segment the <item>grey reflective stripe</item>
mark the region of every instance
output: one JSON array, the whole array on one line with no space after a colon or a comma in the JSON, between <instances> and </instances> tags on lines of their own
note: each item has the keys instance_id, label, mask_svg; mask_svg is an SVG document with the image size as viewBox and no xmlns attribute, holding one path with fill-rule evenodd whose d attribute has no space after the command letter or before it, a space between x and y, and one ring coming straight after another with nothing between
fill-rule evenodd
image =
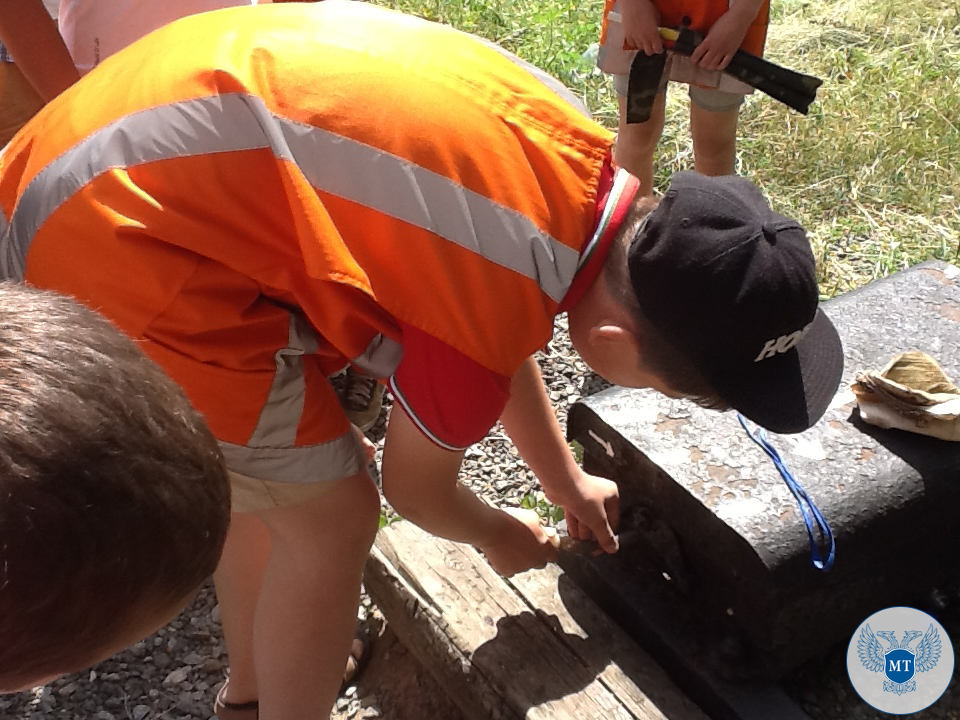
<instances>
[{"instance_id":1,"label":"grey reflective stripe","mask_svg":"<svg viewBox=\"0 0 960 720\"><path fill-rule=\"evenodd\" d=\"M292 154L308 181L316 188L347 199L431 232L491 261L536 281L547 295L559 303L569 286L576 270L579 254L542 231L527 217L464 187L444 176L376 148L321 129L281 120Z\"/></svg>"},{"instance_id":2,"label":"grey reflective stripe","mask_svg":"<svg viewBox=\"0 0 960 720\"><path fill-rule=\"evenodd\" d=\"M318 347L316 333L300 315L291 313L287 347L277 350L275 354L276 370L268 397L262 409L257 425L246 444L252 447L287 447L295 444L298 425L304 408L306 388L303 366L303 355L315 353Z\"/></svg>"},{"instance_id":3,"label":"grey reflective stripe","mask_svg":"<svg viewBox=\"0 0 960 720\"><path fill-rule=\"evenodd\" d=\"M391 376L399 365L403 352L402 345L382 335L378 334L371 342L363 354L353 359L352 363L368 372L372 376L378 378L386 378Z\"/></svg>"},{"instance_id":4,"label":"grey reflective stripe","mask_svg":"<svg viewBox=\"0 0 960 720\"><path fill-rule=\"evenodd\" d=\"M585 103L560 81L536 66L526 61L493 42L484 38L474 37L479 41L493 49L527 71L549 89L571 105L575 110L588 119L592 119L592 115Z\"/></svg>"},{"instance_id":5,"label":"grey reflective stripe","mask_svg":"<svg viewBox=\"0 0 960 720\"><path fill-rule=\"evenodd\" d=\"M12 240L11 233L11 228L5 216L0 213L0 280L13 280L19 282L23 282L25 265L24 258Z\"/></svg>"},{"instance_id":6,"label":"grey reflective stripe","mask_svg":"<svg viewBox=\"0 0 960 720\"><path fill-rule=\"evenodd\" d=\"M245 446L220 441L220 445L228 468L248 476L280 482L306 483L334 480L354 474L360 470L358 442L352 430L329 442L306 446L294 446L305 402L306 385L302 356L316 352L318 345L317 333L301 315L291 312L287 346L275 351L276 371L272 385L256 426Z\"/></svg>"},{"instance_id":7,"label":"grey reflective stripe","mask_svg":"<svg viewBox=\"0 0 960 720\"><path fill-rule=\"evenodd\" d=\"M102 128L54 160L33 178L22 194L12 216L10 232L13 246L9 251L19 260L21 277L23 270L23 259L36 232L57 208L96 177L114 168L130 167L149 162L191 155L244 150L269 147L264 120L271 117L260 99L240 94L228 94L191 100L153 108L132 114Z\"/></svg>"},{"instance_id":8,"label":"grey reflective stripe","mask_svg":"<svg viewBox=\"0 0 960 720\"><path fill-rule=\"evenodd\" d=\"M356 438L351 428L348 433L326 443L308 446L281 448L257 448L238 445L221 441L220 446L228 469L256 478L280 482L305 483L332 481L358 473L361 468Z\"/></svg>"},{"instance_id":9,"label":"grey reflective stripe","mask_svg":"<svg viewBox=\"0 0 960 720\"><path fill-rule=\"evenodd\" d=\"M526 216L465 188L450 179L381 150L325 130L272 115L258 96L227 94L175 103L135 113L103 128L56 159L27 185L11 220L11 247L5 250L23 273L23 258L36 231L60 205L97 176L111 169L184 156L270 147L276 157L295 162L313 186L427 230L537 282L546 294L559 303L573 279L579 254L542 231Z\"/></svg>"},{"instance_id":10,"label":"grey reflective stripe","mask_svg":"<svg viewBox=\"0 0 960 720\"><path fill-rule=\"evenodd\" d=\"M8 232L8 222L6 216L0 211L0 281L5 280L11 280L22 281L23 277L22 272L17 272L10 254L12 250L12 244Z\"/></svg>"}]
</instances>

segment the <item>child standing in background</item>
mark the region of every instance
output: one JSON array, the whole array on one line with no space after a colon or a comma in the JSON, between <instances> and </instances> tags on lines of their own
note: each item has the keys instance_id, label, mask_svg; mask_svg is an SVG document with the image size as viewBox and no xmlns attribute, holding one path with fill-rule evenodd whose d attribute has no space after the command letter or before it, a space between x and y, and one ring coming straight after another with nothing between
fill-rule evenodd
<instances>
[{"instance_id":1,"label":"child standing in background","mask_svg":"<svg viewBox=\"0 0 960 720\"><path fill-rule=\"evenodd\" d=\"M670 53L664 75L666 79L689 84L691 133L694 147L695 169L702 174L714 176L732 174L735 166L736 134L739 111L744 96L753 89L722 72L739 48L756 55L762 54L769 17L769 0L610 0L606 0L598 66L613 75L619 103L619 127L615 154L618 164L639 178L641 193L653 194L653 156L664 127L666 86L664 81L653 103L650 117L646 122L627 124L626 119L627 82L630 64L638 51L650 56L665 52L657 27L681 28L687 27L704 35L704 39L690 57Z\"/></svg>"}]
</instances>

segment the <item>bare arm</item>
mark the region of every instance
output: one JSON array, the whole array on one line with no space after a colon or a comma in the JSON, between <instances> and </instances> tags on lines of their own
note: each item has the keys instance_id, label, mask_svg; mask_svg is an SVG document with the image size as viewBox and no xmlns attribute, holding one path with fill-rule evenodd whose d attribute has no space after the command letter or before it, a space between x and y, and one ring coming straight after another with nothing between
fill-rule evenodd
<instances>
[{"instance_id":1,"label":"bare arm","mask_svg":"<svg viewBox=\"0 0 960 720\"><path fill-rule=\"evenodd\" d=\"M540 480L548 499L564 507L571 535L585 540L594 535L602 548L608 552L615 552L618 546L615 534L619 519L619 498L616 484L608 480L584 473L574 458L551 406L535 358L527 359L512 379L511 396L500 420L524 459Z\"/></svg>"},{"instance_id":2,"label":"bare arm","mask_svg":"<svg viewBox=\"0 0 960 720\"><path fill-rule=\"evenodd\" d=\"M385 442L382 469L384 494L398 512L430 533L456 541L479 545L483 545L496 530L496 510L483 502L457 481L463 453L447 451L431 442L420 432L399 406L395 406L390 416Z\"/></svg>"},{"instance_id":3,"label":"bare arm","mask_svg":"<svg viewBox=\"0 0 960 720\"><path fill-rule=\"evenodd\" d=\"M734 0L726 13L719 17L706 34L704 39L691 56L693 62L708 70L721 70L725 68L741 45L764 0Z\"/></svg>"},{"instance_id":4,"label":"bare arm","mask_svg":"<svg viewBox=\"0 0 960 720\"><path fill-rule=\"evenodd\" d=\"M540 526L536 513L529 511L504 511L490 506L457 481L463 453L444 450L426 438L400 407L395 406L391 414L387 430L382 467L383 489L385 496L401 515L431 533L456 541L472 544L485 553L492 567L505 576L534 567L540 567L554 558L556 552L549 536Z\"/></svg>"},{"instance_id":5,"label":"bare arm","mask_svg":"<svg viewBox=\"0 0 960 720\"><path fill-rule=\"evenodd\" d=\"M648 55L660 54L663 50L662 41L658 30L659 12L650 0L622 0L620 6L624 35L627 47L642 51Z\"/></svg>"},{"instance_id":6,"label":"bare arm","mask_svg":"<svg viewBox=\"0 0 960 720\"><path fill-rule=\"evenodd\" d=\"M48 102L79 79L79 75L53 20L47 12L41 0L0 0L0 39L14 58L19 69L44 100Z\"/></svg>"}]
</instances>

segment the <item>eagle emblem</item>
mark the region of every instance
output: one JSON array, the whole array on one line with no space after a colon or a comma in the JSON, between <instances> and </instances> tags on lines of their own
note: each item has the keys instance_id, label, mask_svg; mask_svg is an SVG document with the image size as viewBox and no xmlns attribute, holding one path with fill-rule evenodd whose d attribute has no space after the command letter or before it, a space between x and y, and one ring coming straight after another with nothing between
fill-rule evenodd
<instances>
[{"instance_id":1,"label":"eagle emblem","mask_svg":"<svg viewBox=\"0 0 960 720\"><path fill-rule=\"evenodd\" d=\"M915 630L904 630L902 641L898 643L895 632L885 630L874 633L868 623L861 631L857 646L859 659L866 669L873 672L883 672L886 678L883 684L884 691L900 695L916 690L915 672L926 672L936 667L941 655L942 645L937 629L931 623L926 633ZM909 648L910 642L924 635L914 651ZM877 637L884 640L889 646L885 651Z\"/></svg>"}]
</instances>

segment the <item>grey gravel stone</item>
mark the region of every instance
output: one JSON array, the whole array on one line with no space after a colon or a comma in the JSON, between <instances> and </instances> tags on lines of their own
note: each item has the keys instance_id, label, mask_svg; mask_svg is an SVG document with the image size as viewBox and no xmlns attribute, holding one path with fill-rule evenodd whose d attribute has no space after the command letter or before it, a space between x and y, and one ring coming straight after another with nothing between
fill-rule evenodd
<instances>
[{"instance_id":1,"label":"grey gravel stone","mask_svg":"<svg viewBox=\"0 0 960 720\"><path fill-rule=\"evenodd\" d=\"M204 662L205 658L199 654L195 652L190 652L183 658L182 662L187 665L193 666L200 665Z\"/></svg>"},{"instance_id":2,"label":"grey gravel stone","mask_svg":"<svg viewBox=\"0 0 960 720\"><path fill-rule=\"evenodd\" d=\"M201 671L205 673L213 673L221 671L224 667L224 663L218 658L209 658L201 663Z\"/></svg>"},{"instance_id":3,"label":"grey gravel stone","mask_svg":"<svg viewBox=\"0 0 960 720\"><path fill-rule=\"evenodd\" d=\"M167 675L163 681L163 685L178 685L184 682L188 676L188 668L179 668L172 671Z\"/></svg>"}]
</instances>

